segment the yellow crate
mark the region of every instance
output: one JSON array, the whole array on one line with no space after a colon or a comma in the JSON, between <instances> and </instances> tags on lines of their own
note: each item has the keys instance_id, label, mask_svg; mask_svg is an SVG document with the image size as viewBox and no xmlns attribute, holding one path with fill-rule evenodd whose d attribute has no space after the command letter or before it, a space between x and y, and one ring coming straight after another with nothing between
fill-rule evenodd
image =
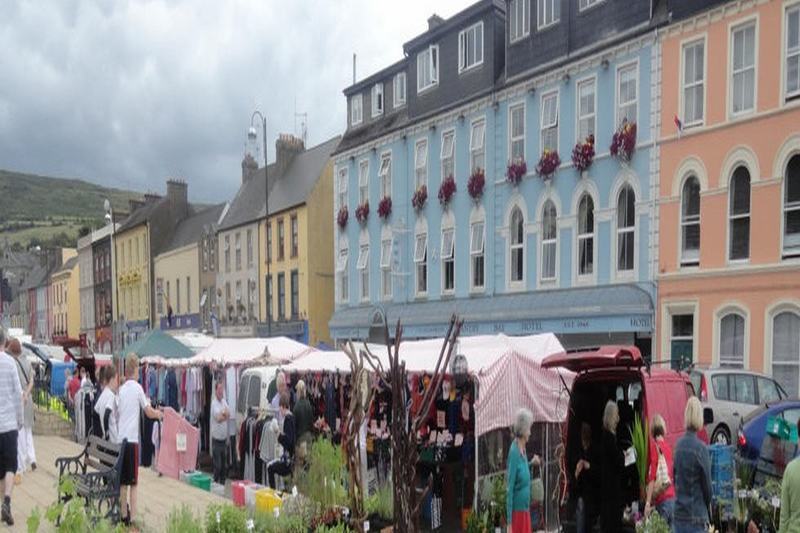
<instances>
[{"instance_id":1,"label":"yellow crate","mask_svg":"<svg viewBox=\"0 0 800 533\"><path fill-rule=\"evenodd\" d=\"M274 490L267 488L259 490L255 494L255 506L257 511L260 512L272 514L275 509L280 509L282 505L282 499Z\"/></svg>"}]
</instances>

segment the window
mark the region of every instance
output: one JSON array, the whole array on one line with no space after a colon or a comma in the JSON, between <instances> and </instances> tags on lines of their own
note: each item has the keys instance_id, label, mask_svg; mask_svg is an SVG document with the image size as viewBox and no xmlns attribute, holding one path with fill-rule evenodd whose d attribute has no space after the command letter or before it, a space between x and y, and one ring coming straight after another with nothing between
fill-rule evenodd
<instances>
[{"instance_id":1,"label":"window","mask_svg":"<svg viewBox=\"0 0 800 533\"><path fill-rule=\"evenodd\" d=\"M478 222L474 222L471 226L470 246L471 266L472 270L471 275L471 286L473 290L478 289L482 289L485 285L485 260L484 262L485 252L484 250L485 246L485 223L482 221Z\"/></svg>"},{"instance_id":2,"label":"window","mask_svg":"<svg viewBox=\"0 0 800 533\"><path fill-rule=\"evenodd\" d=\"M360 279L361 301L369 301L369 245L360 245L359 254L357 262L357 269L360 273Z\"/></svg>"},{"instance_id":3,"label":"window","mask_svg":"<svg viewBox=\"0 0 800 533\"><path fill-rule=\"evenodd\" d=\"M292 270L290 274L291 305L291 316L294 320L298 319L299 315L299 278L297 270Z\"/></svg>"},{"instance_id":4,"label":"window","mask_svg":"<svg viewBox=\"0 0 800 533\"><path fill-rule=\"evenodd\" d=\"M401 72L396 74L393 80L393 89L394 107L396 108L405 105L406 101L406 72Z\"/></svg>"},{"instance_id":5,"label":"window","mask_svg":"<svg viewBox=\"0 0 800 533\"><path fill-rule=\"evenodd\" d=\"M269 320L273 320L273 279L271 275L266 277L266 304L267 313Z\"/></svg>"},{"instance_id":6,"label":"window","mask_svg":"<svg viewBox=\"0 0 800 533\"><path fill-rule=\"evenodd\" d=\"M483 21L476 24L459 33L459 73L480 65L483 63Z\"/></svg>"},{"instance_id":7,"label":"window","mask_svg":"<svg viewBox=\"0 0 800 533\"><path fill-rule=\"evenodd\" d=\"M473 123L471 128L470 143L470 149L471 171L474 172L478 169L485 169L485 151L484 147L485 135L485 122L481 120Z\"/></svg>"},{"instance_id":8,"label":"window","mask_svg":"<svg viewBox=\"0 0 800 533\"><path fill-rule=\"evenodd\" d=\"M525 160L525 109L524 104L519 104L509 108L509 123L510 149L509 160L512 162L520 162Z\"/></svg>"},{"instance_id":9,"label":"window","mask_svg":"<svg viewBox=\"0 0 800 533\"><path fill-rule=\"evenodd\" d=\"M454 252L454 228L442 229L441 255L443 275L443 292L453 292L455 283Z\"/></svg>"},{"instance_id":10,"label":"window","mask_svg":"<svg viewBox=\"0 0 800 533\"><path fill-rule=\"evenodd\" d=\"M776 315L772 321L772 376L791 397L797 396L800 382L800 314L792 311L785 311Z\"/></svg>"},{"instance_id":11,"label":"window","mask_svg":"<svg viewBox=\"0 0 800 533\"><path fill-rule=\"evenodd\" d=\"M235 293L237 303L241 305L242 295L241 285L241 281L237 281L235 287L236 295Z\"/></svg>"},{"instance_id":12,"label":"window","mask_svg":"<svg viewBox=\"0 0 800 533\"><path fill-rule=\"evenodd\" d=\"M371 91L372 113L373 118L383 114L384 106L384 98L383 83L378 83L373 86Z\"/></svg>"},{"instance_id":13,"label":"window","mask_svg":"<svg viewBox=\"0 0 800 533\"><path fill-rule=\"evenodd\" d=\"M730 398L729 389L728 375L726 374L713 375L711 379L715 399L718 400L729 401Z\"/></svg>"},{"instance_id":14,"label":"window","mask_svg":"<svg viewBox=\"0 0 800 533\"><path fill-rule=\"evenodd\" d=\"M285 241L284 220L280 219L278 222L278 244L277 257L278 261L282 261L284 259Z\"/></svg>"},{"instance_id":15,"label":"window","mask_svg":"<svg viewBox=\"0 0 800 533\"><path fill-rule=\"evenodd\" d=\"M582 10L586 9L602 2L604 0L579 0L579 9Z\"/></svg>"},{"instance_id":16,"label":"window","mask_svg":"<svg viewBox=\"0 0 800 533\"><path fill-rule=\"evenodd\" d=\"M541 107L541 135L542 153L546 150L557 151L558 147L558 92L554 92L549 94L543 95Z\"/></svg>"},{"instance_id":17,"label":"window","mask_svg":"<svg viewBox=\"0 0 800 533\"><path fill-rule=\"evenodd\" d=\"M422 140L417 142L415 149L415 169L416 189L418 189L422 186L427 184L427 163L428 147L427 140Z\"/></svg>"},{"instance_id":18,"label":"window","mask_svg":"<svg viewBox=\"0 0 800 533\"><path fill-rule=\"evenodd\" d=\"M256 293L256 281L252 279L248 279L246 283L248 287L247 306L248 313L247 315L250 320L256 319L255 307L257 294Z\"/></svg>"},{"instance_id":19,"label":"window","mask_svg":"<svg viewBox=\"0 0 800 533\"><path fill-rule=\"evenodd\" d=\"M438 55L439 49L438 45L433 45L417 55L417 91L422 92L438 84L438 72L439 74Z\"/></svg>"},{"instance_id":20,"label":"window","mask_svg":"<svg viewBox=\"0 0 800 533\"><path fill-rule=\"evenodd\" d=\"M291 240L290 242L291 246L291 257L297 257L299 249L299 237L298 220L297 215L292 215L290 218Z\"/></svg>"},{"instance_id":21,"label":"window","mask_svg":"<svg viewBox=\"0 0 800 533\"><path fill-rule=\"evenodd\" d=\"M638 68L637 64L631 64L618 69L617 106L617 124L620 125L626 122L637 122L637 86Z\"/></svg>"},{"instance_id":22,"label":"window","mask_svg":"<svg viewBox=\"0 0 800 533\"><path fill-rule=\"evenodd\" d=\"M633 271L634 267L635 249L635 193L630 185L626 185L622 189L619 194L617 205L617 269L619 272L628 271Z\"/></svg>"},{"instance_id":23,"label":"window","mask_svg":"<svg viewBox=\"0 0 800 533\"><path fill-rule=\"evenodd\" d=\"M800 96L800 6L795 5L787 10L785 19L786 21L786 46L785 55L786 59L785 70L785 99L789 100Z\"/></svg>"},{"instance_id":24,"label":"window","mask_svg":"<svg viewBox=\"0 0 800 533\"><path fill-rule=\"evenodd\" d=\"M729 213L730 227L729 260L743 260L749 258L750 216L750 175L746 167L739 166L734 172L731 180L729 194Z\"/></svg>"},{"instance_id":25,"label":"window","mask_svg":"<svg viewBox=\"0 0 800 533\"><path fill-rule=\"evenodd\" d=\"M538 7L537 28L540 30L558 22L560 17L560 6L561 0L537 0Z\"/></svg>"},{"instance_id":26,"label":"window","mask_svg":"<svg viewBox=\"0 0 800 533\"><path fill-rule=\"evenodd\" d=\"M672 316L670 345L671 361L672 369L685 369L693 362L693 322L694 318L693 314L676 314Z\"/></svg>"},{"instance_id":27,"label":"window","mask_svg":"<svg viewBox=\"0 0 800 533\"><path fill-rule=\"evenodd\" d=\"M524 37L529 35L530 30L529 11L529 0L511 0L509 7L509 28L510 42L514 42Z\"/></svg>"},{"instance_id":28,"label":"window","mask_svg":"<svg viewBox=\"0 0 800 533\"><path fill-rule=\"evenodd\" d=\"M416 291L417 295L423 295L427 293L427 233L416 234L415 243L415 251L414 256L416 280Z\"/></svg>"},{"instance_id":29,"label":"window","mask_svg":"<svg viewBox=\"0 0 800 533\"><path fill-rule=\"evenodd\" d=\"M594 206L592 197L588 193L584 193L580 199L578 209L578 276L585 276L593 274L594 222Z\"/></svg>"},{"instance_id":30,"label":"window","mask_svg":"<svg viewBox=\"0 0 800 533\"><path fill-rule=\"evenodd\" d=\"M362 94L358 94L352 96L350 100L351 110L351 126L355 126L361 123L363 118L362 111Z\"/></svg>"},{"instance_id":31,"label":"window","mask_svg":"<svg viewBox=\"0 0 800 533\"><path fill-rule=\"evenodd\" d=\"M755 381L754 376L745 374L734 374L730 376L732 388L733 396L732 400L738 403L742 403L754 405L756 404L755 388Z\"/></svg>"},{"instance_id":32,"label":"window","mask_svg":"<svg viewBox=\"0 0 800 533\"><path fill-rule=\"evenodd\" d=\"M381 159L379 174L381 183L381 193L382 197L391 197L392 186L391 182L392 178L391 169L391 154L389 153L383 155Z\"/></svg>"},{"instance_id":33,"label":"window","mask_svg":"<svg viewBox=\"0 0 800 533\"><path fill-rule=\"evenodd\" d=\"M784 183L783 217L784 219L783 238L783 251L784 257L796 257L800 256L800 155L795 155L788 161Z\"/></svg>"},{"instance_id":34,"label":"window","mask_svg":"<svg viewBox=\"0 0 800 533\"><path fill-rule=\"evenodd\" d=\"M782 398L777 383L771 379L762 377L757 377L759 403L762 404L777 401Z\"/></svg>"},{"instance_id":35,"label":"window","mask_svg":"<svg viewBox=\"0 0 800 533\"><path fill-rule=\"evenodd\" d=\"M237 232L235 235L235 266L237 271L241 270L242 263L241 244L241 234Z\"/></svg>"},{"instance_id":36,"label":"window","mask_svg":"<svg viewBox=\"0 0 800 533\"><path fill-rule=\"evenodd\" d=\"M719 337L719 366L726 368L731 368L740 369L744 367L745 320L743 316L737 313L728 313L720 320Z\"/></svg>"},{"instance_id":37,"label":"window","mask_svg":"<svg viewBox=\"0 0 800 533\"><path fill-rule=\"evenodd\" d=\"M695 266L699 265L700 235L700 189L699 180L694 176L690 176L684 183L682 190L681 207L681 266Z\"/></svg>"},{"instance_id":38,"label":"window","mask_svg":"<svg viewBox=\"0 0 800 533\"><path fill-rule=\"evenodd\" d=\"M595 135L596 125L596 78L589 78L578 83L578 133L577 142L583 142L591 135Z\"/></svg>"},{"instance_id":39,"label":"window","mask_svg":"<svg viewBox=\"0 0 800 533\"><path fill-rule=\"evenodd\" d=\"M391 268L392 260L392 238L382 240L381 247L380 267L381 269L381 294L384 299L391 299L392 295L392 272Z\"/></svg>"},{"instance_id":40,"label":"window","mask_svg":"<svg viewBox=\"0 0 800 533\"><path fill-rule=\"evenodd\" d=\"M366 160L360 162L359 167L359 205L363 205L368 202L369 198L369 162Z\"/></svg>"},{"instance_id":41,"label":"window","mask_svg":"<svg viewBox=\"0 0 800 533\"><path fill-rule=\"evenodd\" d=\"M455 176L454 167L454 139L455 135L454 131L448 131L443 134L442 138L441 153L442 175L442 180L446 179L446 178Z\"/></svg>"},{"instance_id":42,"label":"window","mask_svg":"<svg viewBox=\"0 0 800 533\"><path fill-rule=\"evenodd\" d=\"M731 112L735 115L753 110L755 105L755 22L751 22L737 28L733 29L731 38L732 44L732 55L731 82L732 92L731 96L732 104Z\"/></svg>"},{"instance_id":43,"label":"window","mask_svg":"<svg viewBox=\"0 0 800 533\"><path fill-rule=\"evenodd\" d=\"M271 264L272 258L273 239L272 236L272 227L271 223L267 223L266 228L266 234L267 232L266 241L266 248L267 262Z\"/></svg>"},{"instance_id":44,"label":"window","mask_svg":"<svg viewBox=\"0 0 800 533\"><path fill-rule=\"evenodd\" d=\"M247 233L247 263L248 267L253 267L253 249L252 230L248 228Z\"/></svg>"},{"instance_id":45,"label":"window","mask_svg":"<svg viewBox=\"0 0 800 533\"><path fill-rule=\"evenodd\" d=\"M209 259L210 266L210 270L214 271L217 267L216 259L217 243L216 238L213 233L208 236L209 246L209 251L210 261Z\"/></svg>"},{"instance_id":46,"label":"window","mask_svg":"<svg viewBox=\"0 0 800 533\"><path fill-rule=\"evenodd\" d=\"M285 273L282 272L278 274L278 319L282 320L286 318L285 305Z\"/></svg>"},{"instance_id":47,"label":"window","mask_svg":"<svg viewBox=\"0 0 800 533\"><path fill-rule=\"evenodd\" d=\"M683 121L686 126L702 123L704 116L704 77L705 73L704 58L704 52L705 40L701 40L683 45L683 84L682 88L683 108Z\"/></svg>"},{"instance_id":48,"label":"window","mask_svg":"<svg viewBox=\"0 0 800 533\"><path fill-rule=\"evenodd\" d=\"M344 303L349 300L348 272L347 268L348 262L348 248L342 248L339 252L336 269L339 277L339 300Z\"/></svg>"},{"instance_id":49,"label":"window","mask_svg":"<svg viewBox=\"0 0 800 533\"><path fill-rule=\"evenodd\" d=\"M226 282L225 291L226 299L226 303L230 312L233 306L232 301L231 287L230 282ZM169 282L167 282L168 289L169 291ZM230 319L230 315L229 313L229 317Z\"/></svg>"},{"instance_id":50,"label":"window","mask_svg":"<svg viewBox=\"0 0 800 533\"><path fill-rule=\"evenodd\" d=\"M347 208L348 171L346 167L344 168L340 168L338 172L338 182L337 186L338 196L338 203L337 208Z\"/></svg>"},{"instance_id":51,"label":"window","mask_svg":"<svg viewBox=\"0 0 800 533\"><path fill-rule=\"evenodd\" d=\"M547 200L544 205L542 217L542 254L541 277L542 281L556 280L556 275L557 234L557 211L555 205L551 200Z\"/></svg>"},{"instance_id":52,"label":"window","mask_svg":"<svg viewBox=\"0 0 800 533\"><path fill-rule=\"evenodd\" d=\"M510 258L511 262L510 279L512 283L522 283L524 279L524 218L521 210L516 206L512 211L510 219Z\"/></svg>"}]
</instances>

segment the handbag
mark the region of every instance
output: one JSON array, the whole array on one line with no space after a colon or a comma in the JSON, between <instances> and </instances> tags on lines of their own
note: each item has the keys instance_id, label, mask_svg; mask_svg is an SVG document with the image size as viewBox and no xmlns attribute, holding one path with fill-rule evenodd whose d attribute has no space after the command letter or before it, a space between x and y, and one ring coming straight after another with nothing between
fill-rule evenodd
<instances>
[{"instance_id":1,"label":"handbag","mask_svg":"<svg viewBox=\"0 0 800 533\"><path fill-rule=\"evenodd\" d=\"M661 494L669 488L672 483L670 478L666 459L659 445L657 443L658 459L654 492L656 496Z\"/></svg>"}]
</instances>

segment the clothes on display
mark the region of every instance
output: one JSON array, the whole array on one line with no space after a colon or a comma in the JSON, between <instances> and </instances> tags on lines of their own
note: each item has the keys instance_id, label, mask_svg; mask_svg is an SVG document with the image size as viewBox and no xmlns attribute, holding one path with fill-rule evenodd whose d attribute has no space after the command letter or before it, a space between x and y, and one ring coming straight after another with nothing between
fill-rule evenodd
<instances>
[{"instance_id":1,"label":"clothes on display","mask_svg":"<svg viewBox=\"0 0 800 533\"><path fill-rule=\"evenodd\" d=\"M164 410L164 419L161 424L160 441L157 468L160 473L175 479L179 479L181 471L192 471L196 469L200 434L198 429L191 424L171 408L167 407Z\"/></svg>"},{"instance_id":2,"label":"clothes on display","mask_svg":"<svg viewBox=\"0 0 800 533\"><path fill-rule=\"evenodd\" d=\"M74 397L75 415L75 434L77 442L84 444L88 436L92 430L93 410L95 394L94 388L88 380L76 393Z\"/></svg>"}]
</instances>

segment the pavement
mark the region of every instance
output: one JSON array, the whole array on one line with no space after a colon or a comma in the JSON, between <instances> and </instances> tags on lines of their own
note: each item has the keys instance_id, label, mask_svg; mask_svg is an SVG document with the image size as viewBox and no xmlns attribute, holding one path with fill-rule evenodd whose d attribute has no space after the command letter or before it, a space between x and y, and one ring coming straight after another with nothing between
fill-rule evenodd
<instances>
[{"instance_id":1,"label":"pavement","mask_svg":"<svg viewBox=\"0 0 800 533\"><path fill-rule=\"evenodd\" d=\"M63 437L34 435L34 442L38 467L36 471L24 474L22 483L14 488L12 499L12 514L15 520L15 526L10 528L4 524L0 524L0 531L27 532L26 520L37 506L42 512L56 500L58 473L55 466L56 457L74 456L80 453L84 447ZM139 501L138 520L142 525L142 531L164 531L168 515L174 509L186 504L197 516L203 516L208 505L216 503L231 503L228 499L206 492L165 476L161 477L151 468L140 468L138 493ZM56 530L43 518L39 532L48 532Z\"/></svg>"}]
</instances>

